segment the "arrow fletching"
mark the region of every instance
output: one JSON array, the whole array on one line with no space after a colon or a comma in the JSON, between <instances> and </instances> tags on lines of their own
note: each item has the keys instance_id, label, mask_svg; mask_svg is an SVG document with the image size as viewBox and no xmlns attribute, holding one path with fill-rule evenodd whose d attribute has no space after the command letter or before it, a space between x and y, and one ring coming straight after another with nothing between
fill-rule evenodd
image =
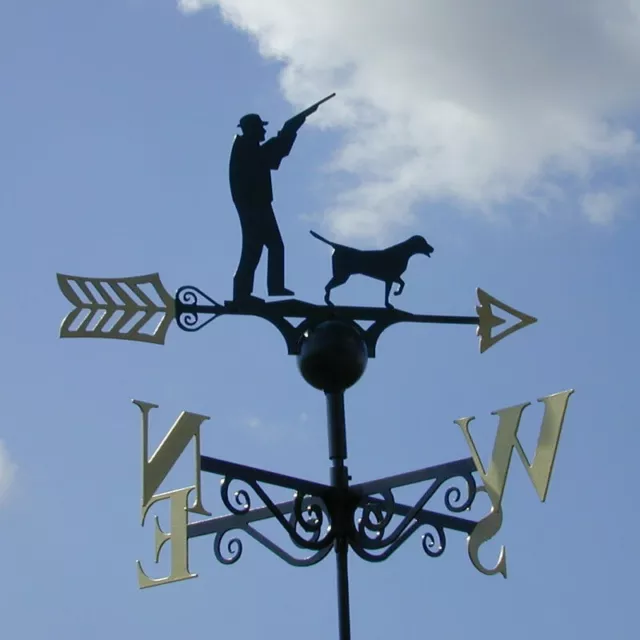
<instances>
[{"instance_id":1,"label":"arrow fletching","mask_svg":"<svg viewBox=\"0 0 640 640\"><path fill-rule=\"evenodd\" d=\"M158 273L148 275L124 278L90 278L57 274L58 286L65 297L75 308L64 318L60 331L60 338L93 338L114 339L163 344L170 324L175 316L175 307L173 298L163 286ZM159 320L155 325L151 322L157 316Z\"/></svg>"},{"instance_id":2,"label":"arrow fletching","mask_svg":"<svg viewBox=\"0 0 640 640\"><path fill-rule=\"evenodd\" d=\"M501 340L511 334L519 330L537 322L536 318L515 309L509 306L482 290L478 288L477 293L479 304L476 308L479 320L478 327L476 332L480 339L480 353L482 353ZM493 329L505 323L505 319L494 315L492 307L495 307L503 311L508 315L520 320L518 322L500 332L492 336Z\"/></svg>"}]
</instances>

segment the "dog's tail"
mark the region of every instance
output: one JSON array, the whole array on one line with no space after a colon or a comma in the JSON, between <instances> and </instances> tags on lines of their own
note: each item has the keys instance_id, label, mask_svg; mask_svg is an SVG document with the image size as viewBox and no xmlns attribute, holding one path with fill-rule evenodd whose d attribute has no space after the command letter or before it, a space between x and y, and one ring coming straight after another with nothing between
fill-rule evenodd
<instances>
[{"instance_id":1,"label":"dog's tail","mask_svg":"<svg viewBox=\"0 0 640 640\"><path fill-rule=\"evenodd\" d=\"M321 241L333 247L334 248L336 248L342 245L339 245L321 236L317 233L312 230L310 230L310 234Z\"/></svg>"}]
</instances>

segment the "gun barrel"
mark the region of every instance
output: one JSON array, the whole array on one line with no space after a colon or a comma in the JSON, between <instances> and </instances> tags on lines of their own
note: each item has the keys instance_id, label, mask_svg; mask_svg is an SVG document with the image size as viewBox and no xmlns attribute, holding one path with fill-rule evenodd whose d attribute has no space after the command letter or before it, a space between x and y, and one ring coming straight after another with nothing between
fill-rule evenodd
<instances>
[{"instance_id":1,"label":"gun barrel","mask_svg":"<svg viewBox=\"0 0 640 640\"><path fill-rule=\"evenodd\" d=\"M300 113L299 116L305 117L309 115L314 112L321 105L334 97L336 94L335 92L315 103Z\"/></svg>"},{"instance_id":2,"label":"gun barrel","mask_svg":"<svg viewBox=\"0 0 640 640\"><path fill-rule=\"evenodd\" d=\"M336 93L335 92L322 99L313 105L313 107L317 107L326 102L334 97L335 97Z\"/></svg>"}]
</instances>

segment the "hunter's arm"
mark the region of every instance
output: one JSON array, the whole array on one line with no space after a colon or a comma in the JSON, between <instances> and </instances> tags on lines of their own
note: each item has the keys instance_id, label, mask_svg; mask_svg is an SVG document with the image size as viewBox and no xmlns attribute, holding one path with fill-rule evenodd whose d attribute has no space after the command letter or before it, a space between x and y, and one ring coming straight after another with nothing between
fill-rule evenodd
<instances>
[{"instance_id":1,"label":"hunter's arm","mask_svg":"<svg viewBox=\"0 0 640 640\"><path fill-rule=\"evenodd\" d=\"M265 142L260 149L265 156L270 170L278 170L282 159L288 156L298 134L289 130L283 129L274 137Z\"/></svg>"}]
</instances>

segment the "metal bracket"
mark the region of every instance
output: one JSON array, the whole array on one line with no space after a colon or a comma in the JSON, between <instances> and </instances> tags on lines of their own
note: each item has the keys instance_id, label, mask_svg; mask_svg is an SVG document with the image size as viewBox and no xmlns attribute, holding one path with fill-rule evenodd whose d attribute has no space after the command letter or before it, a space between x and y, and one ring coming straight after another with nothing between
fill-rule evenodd
<instances>
[{"instance_id":1,"label":"metal bracket","mask_svg":"<svg viewBox=\"0 0 640 640\"><path fill-rule=\"evenodd\" d=\"M459 460L362 484L354 485L349 489L360 496L357 508L361 515L355 524L350 543L354 551L363 559L374 562L379 562L389 558L419 527L428 526L432 529L422 536L423 551L431 557L440 557L446 548L446 528L471 534L477 522L424 508L446 482L455 479L464 480L464 490L455 485L448 488L444 494L444 506L450 513L460 513L470 509L476 496L477 488L473 474L476 470L472 457ZM432 481L415 505L409 506L397 503L393 491L397 489L426 481ZM402 518L394 527L392 523L395 515Z\"/></svg>"},{"instance_id":2,"label":"metal bracket","mask_svg":"<svg viewBox=\"0 0 640 640\"><path fill-rule=\"evenodd\" d=\"M460 513L471 508L477 489L473 474L476 470L472 457L352 486L343 491L331 486L201 455L201 470L221 476L221 499L230 514L188 524L188 538L194 538L214 534L214 554L222 564L232 564L239 560L243 551L242 541L236 537L229 540L223 553L223 538L232 531L242 531L293 566L311 566L325 559L337 539L333 523L342 520L348 521L347 540L354 552L367 561L378 562L388 558L418 529L426 526L432 528L423 537L423 550L431 557L441 556L446 546L445 529L471 533L477 522L424 508L445 483L456 479L464 481L464 490L455 485L448 488L444 494L444 506L450 513ZM279 521L294 546L313 552L301 558L292 555L255 528L252 524L274 518ZM414 506L397 503L393 490L430 480L432 482ZM261 484L291 489L295 492L292 500L276 503L269 496ZM231 484L236 481L244 482L265 506L252 508L252 497L247 489L241 488L231 494ZM400 516L400 522L391 527L394 516Z\"/></svg>"}]
</instances>

